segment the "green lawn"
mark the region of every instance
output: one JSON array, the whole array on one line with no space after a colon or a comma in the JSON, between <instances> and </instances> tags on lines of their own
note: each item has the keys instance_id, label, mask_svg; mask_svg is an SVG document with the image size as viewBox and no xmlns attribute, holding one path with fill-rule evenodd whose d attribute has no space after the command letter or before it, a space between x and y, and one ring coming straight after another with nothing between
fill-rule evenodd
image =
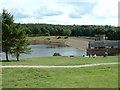
<instances>
[{"instance_id":1,"label":"green lawn","mask_svg":"<svg viewBox=\"0 0 120 90\"><path fill-rule=\"evenodd\" d=\"M100 56L95 58L84 57L80 56L74 57L60 57L56 56L54 57L50 56L48 57L44 57L34 58L22 59L19 61L13 60L15 61L6 62L2 62L2 65L57 65L55 66L62 65L68 65L66 66L71 65L79 65L84 64L99 63L103 63L114 62L118 62L118 56L109 56L105 58L101 56L100 58Z\"/></svg>"},{"instance_id":2,"label":"green lawn","mask_svg":"<svg viewBox=\"0 0 120 90\"><path fill-rule=\"evenodd\" d=\"M68 69L62 68L58 69L58 68L47 69L27 68L7 69L2 69L2 84L3 88L117 88L118 86L118 65L107 65L105 66L86 67L82 68L72 68ZM118 62L118 57L116 56L109 56L105 58L103 57L91 58L79 56L75 57L54 57L51 56L47 57L43 57L35 58L23 59L19 61L15 61L15 60L8 62L2 62L3 65L57 65L55 66L62 65L76 65L92 63L103 63Z\"/></svg>"},{"instance_id":3,"label":"green lawn","mask_svg":"<svg viewBox=\"0 0 120 90\"><path fill-rule=\"evenodd\" d=\"M0 90L2 86L2 69L0 67ZM0 65L1 67L1 63Z\"/></svg>"},{"instance_id":4,"label":"green lawn","mask_svg":"<svg viewBox=\"0 0 120 90\"><path fill-rule=\"evenodd\" d=\"M92 40L95 40L95 37L85 36L80 36L79 38Z\"/></svg>"},{"instance_id":5,"label":"green lawn","mask_svg":"<svg viewBox=\"0 0 120 90\"><path fill-rule=\"evenodd\" d=\"M80 68L62 69L38 69L34 68L30 69L31 68L27 69L20 68L18 69L3 69L3 75L2 79L3 83L2 82L3 88L117 88L118 86L118 65L107 65L105 66L88 67Z\"/></svg>"},{"instance_id":6,"label":"green lawn","mask_svg":"<svg viewBox=\"0 0 120 90\"><path fill-rule=\"evenodd\" d=\"M57 36L36 36L34 37L26 37L29 38L55 38Z\"/></svg>"},{"instance_id":7,"label":"green lawn","mask_svg":"<svg viewBox=\"0 0 120 90\"><path fill-rule=\"evenodd\" d=\"M47 38L56 38L60 36L36 36L34 37L28 37L26 38L33 39L39 39L44 38L42 39ZM59 37L64 38L66 36L61 36Z\"/></svg>"}]
</instances>

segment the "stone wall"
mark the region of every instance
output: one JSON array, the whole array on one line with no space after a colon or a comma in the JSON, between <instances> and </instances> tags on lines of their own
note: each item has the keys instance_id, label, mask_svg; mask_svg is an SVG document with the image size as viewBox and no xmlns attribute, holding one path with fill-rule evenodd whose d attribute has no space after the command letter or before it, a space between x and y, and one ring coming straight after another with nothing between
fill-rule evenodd
<instances>
[{"instance_id":1,"label":"stone wall","mask_svg":"<svg viewBox=\"0 0 120 90\"><path fill-rule=\"evenodd\" d=\"M109 56L118 55L120 55L120 47L119 49L111 48L109 49L87 49L87 55L92 55L96 54L98 56L102 56L106 53L104 52L107 52Z\"/></svg>"}]
</instances>

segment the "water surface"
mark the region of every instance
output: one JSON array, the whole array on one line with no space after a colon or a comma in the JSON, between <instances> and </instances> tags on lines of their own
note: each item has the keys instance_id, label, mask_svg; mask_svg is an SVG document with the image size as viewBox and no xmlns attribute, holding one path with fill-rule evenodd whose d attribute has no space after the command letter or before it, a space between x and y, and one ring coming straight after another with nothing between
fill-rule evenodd
<instances>
[{"instance_id":1,"label":"water surface","mask_svg":"<svg viewBox=\"0 0 120 90\"><path fill-rule=\"evenodd\" d=\"M86 52L82 50L76 48L70 47L64 45L60 46L62 45L30 45L31 49L32 49L32 53L30 54L23 54L19 57L22 58L31 58L35 57L50 56L54 56L52 55L56 52L59 53L63 56L71 56L71 55L75 56L79 56L86 55ZM5 59L5 55L3 52L2 57L2 59ZM15 59L13 58L15 57L10 55L9 58L11 59Z\"/></svg>"}]
</instances>

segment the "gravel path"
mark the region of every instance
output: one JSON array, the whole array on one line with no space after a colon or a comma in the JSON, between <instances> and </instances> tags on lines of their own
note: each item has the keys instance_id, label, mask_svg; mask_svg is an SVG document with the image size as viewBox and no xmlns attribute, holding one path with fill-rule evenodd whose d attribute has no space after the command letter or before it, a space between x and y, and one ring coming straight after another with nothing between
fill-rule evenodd
<instances>
[{"instance_id":1,"label":"gravel path","mask_svg":"<svg viewBox=\"0 0 120 90\"><path fill-rule=\"evenodd\" d=\"M17 66L0 66L0 68L75 68L88 67L98 66L103 65L107 65L120 64L120 62L114 62L112 63L105 63L91 64L80 65L70 66L25 66L21 65Z\"/></svg>"},{"instance_id":2,"label":"gravel path","mask_svg":"<svg viewBox=\"0 0 120 90\"><path fill-rule=\"evenodd\" d=\"M89 41L90 40L81 38L73 37L69 37L65 43L65 44L75 48L78 48L82 50L86 51L86 50L88 46Z\"/></svg>"}]
</instances>

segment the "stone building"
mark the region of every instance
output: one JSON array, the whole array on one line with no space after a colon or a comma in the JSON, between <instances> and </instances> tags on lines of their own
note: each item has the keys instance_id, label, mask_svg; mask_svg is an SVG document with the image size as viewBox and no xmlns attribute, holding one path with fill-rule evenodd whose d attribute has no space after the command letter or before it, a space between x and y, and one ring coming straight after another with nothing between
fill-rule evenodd
<instances>
[{"instance_id":1,"label":"stone building","mask_svg":"<svg viewBox=\"0 0 120 90\"><path fill-rule=\"evenodd\" d=\"M97 54L95 55L101 56L105 55L106 51L108 55L120 55L120 45L119 47L120 43L120 40L105 40L105 35L99 35L97 36L96 34L95 38L96 36L95 41L89 41L89 42L87 50L87 55L92 55Z\"/></svg>"}]
</instances>

